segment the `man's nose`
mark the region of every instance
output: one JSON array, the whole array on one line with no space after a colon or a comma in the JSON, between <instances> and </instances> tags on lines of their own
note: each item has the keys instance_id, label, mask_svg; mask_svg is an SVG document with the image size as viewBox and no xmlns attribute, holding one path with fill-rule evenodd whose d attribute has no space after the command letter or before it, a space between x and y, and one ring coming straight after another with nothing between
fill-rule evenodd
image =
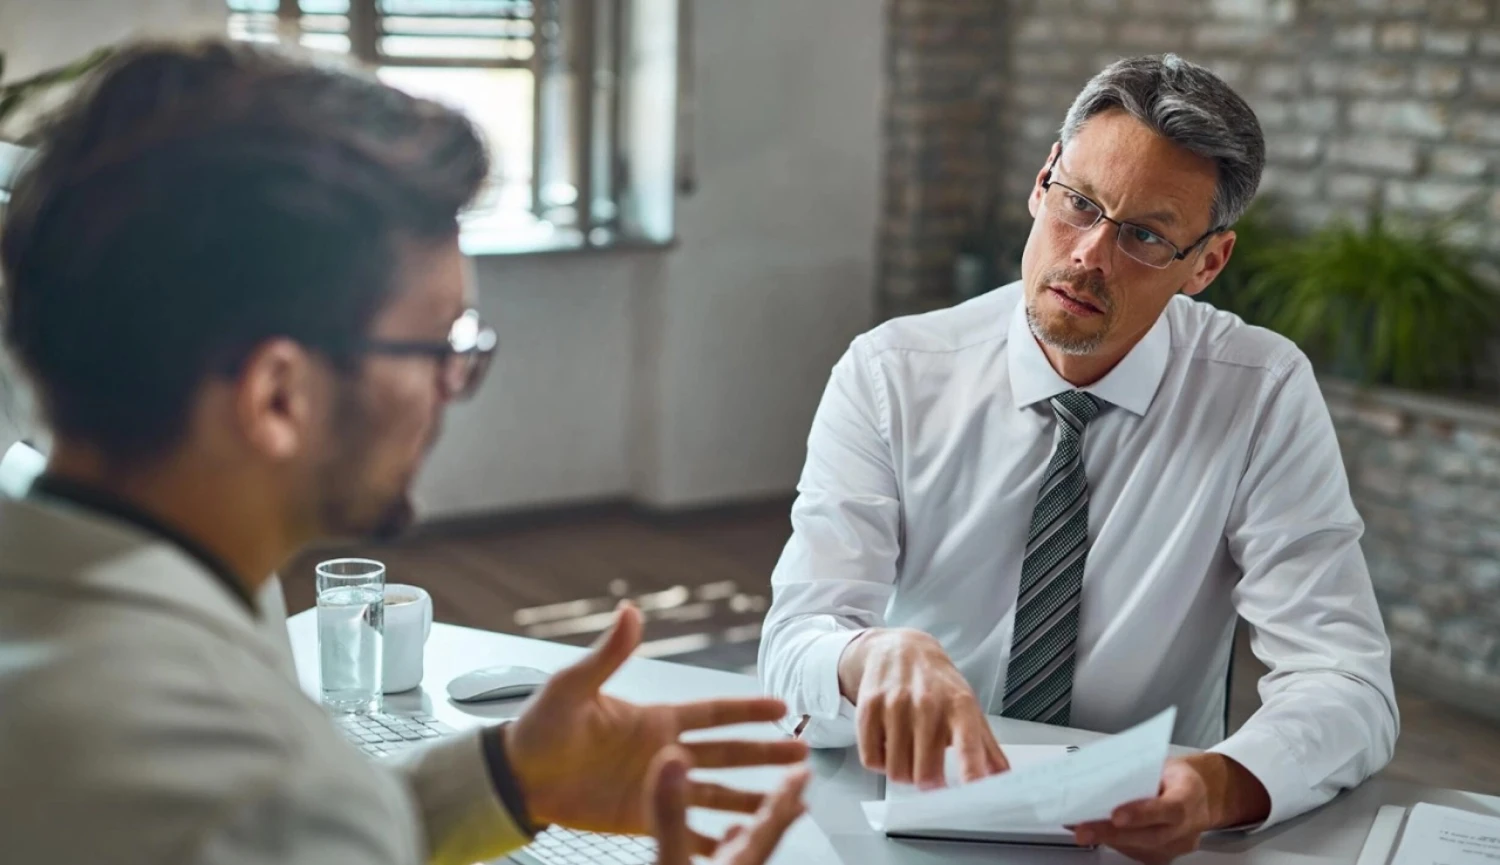
<instances>
[{"instance_id":1,"label":"man's nose","mask_svg":"<svg viewBox=\"0 0 1500 865\"><path fill-rule=\"evenodd\" d=\"M1108 278L1112 266L1116 245L1117 225L1101 218L1091 229L1079 231L1072 250L1072 261L1075 266L1086 270L1098 272Z\"/></svg>"}]
</instances>

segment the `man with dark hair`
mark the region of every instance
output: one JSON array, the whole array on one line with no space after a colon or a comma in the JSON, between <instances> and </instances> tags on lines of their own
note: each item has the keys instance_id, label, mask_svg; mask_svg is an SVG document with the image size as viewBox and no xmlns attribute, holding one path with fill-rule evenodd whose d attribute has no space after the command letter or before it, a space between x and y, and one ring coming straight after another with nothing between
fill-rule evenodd
<instances>
[{"instance_id":1,"label":"man with dark hair","mask_svg":"<svg viewBox=\"0 0 1500 865\"><path fill-rule=\"evenodd\" d=\"M1268 826L1319 805L1378 771L1391 758L1398 727L1388 644L1359 542L1362 525L1350 497L1334 430L1309 363L1292 342L1190 299L1215 280L1235 248L1234 226L1254 196L1266 157L1262 133L1251 107L1212 71L1169 55L1119 60L1100 72L1077 96L1025 202L1033 219L1021 263L1022 279L955 308L892 321L857 339L834 370L810 436L790 542L776 569L759 664L769 692L786 699L814 747L858 745L864 765L927 786L944 782L944 749L954 745L967 778L1004 770L1007 761L985 715L1116 733L1175 706L1174 742L1206 751L1168 762L1157 798L1124 805L1108 820L1076 828L1076 837L1155 863L1192 850L1209 829ZM1227 730L1226 686L1237 619L1249 623L1254 651L1271 669L1259 686L1264 705L1239 731Z\"/></svg>"},{"instance_id":2,"label":"man with dark hair","mask_svg":"<svg viewBox=\"0 0 1500 865\"><path fill-rule=\"evenodd\" d=\"M733 700L645 708L601 695L600 687L640 641L641 616L628 606L593 653L555 676L515 723L453 737L383 771L345 741L292 675L274 573L297 548L319 537L389 535L411 521L408 490L448 403L475 391L496 341L469 306L466 264L458 249L457 216L487 176L487 156L472 127L458 114L351 74L309 67L252 48L209 43L193 47L145 46L127 50L41 132L39 153L15 187L1 242L9 343L34 385L53 436L51 460L26 499L0 502L0 839L16 861L84 863L465 863L505 853L549 822L606 832L658 832L666 865L716 848L681 820L689 804L756 812L755 824L718 852L723 865L761 864L800 808L801 773L770 798L686 779L687 768L793 763L806 753L800 742L678 742L685 731L781 717L778 700Z\"/></svg>"}]
</instances>

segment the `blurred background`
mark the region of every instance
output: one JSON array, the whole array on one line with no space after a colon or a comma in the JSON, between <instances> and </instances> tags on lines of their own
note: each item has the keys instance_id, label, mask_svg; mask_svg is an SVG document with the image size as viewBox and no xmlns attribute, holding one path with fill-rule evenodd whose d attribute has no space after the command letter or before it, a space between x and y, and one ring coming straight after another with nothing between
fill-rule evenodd
<instances>
[{"instance_id":1,"label":"blurred background","mask_svg":"<svg viewBox=\"0 0 1500 865\"><path fill-rule=\"evenodd\" d=\"M752 669L771 569L789 533L788 515L810 422L829 369L853 337L884 318L950 306L1015 278L1029 222L1024 201L1076 90L1100 67L1121 56L1172 51L1216 69L1254 105L1266 130L1271 165L1228 272L1200 298L1291 336L1315 359L1368 533L1365 548L1392 640L1405 729L1389 776L1500 793L1500 353L1500 1L1488 0L428 0L0 0L0 173L15 159L30 123L115 44L130 37L214 34L303 46L325 62L367 65L390 84L458 106L482 128L497 156L491 188L465 219L464 247L476 260L480 311L498 326L501 347L490 380L475 402L455 408L419 489L425 520L410 539L360 551L388 562L392 579L427 586L442 621L580 643L595 637L619 597L636 598L649 617L644 654L729 669ZM1256 708L1259 665L1244 644L1237 654L1233 714L1241 720ZM23 390L4 374L5 441L37 434ZM335 550L311 550L284 572L293 610L312 605L312 564Z\"/></svg>"}]
</instances>

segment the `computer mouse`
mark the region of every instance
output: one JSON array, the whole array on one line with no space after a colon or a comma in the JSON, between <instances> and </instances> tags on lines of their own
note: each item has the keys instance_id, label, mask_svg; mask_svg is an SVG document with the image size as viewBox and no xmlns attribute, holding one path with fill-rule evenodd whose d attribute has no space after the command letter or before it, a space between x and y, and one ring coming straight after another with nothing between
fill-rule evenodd
<instances>
[{"instance_id":1,"label":"computer mouse","mask_svg":"<svg viewBox=\"0 0 1500 865\"><path fill-rule=\"evenodd\" d=\"M462 703L472 703L520 698L531 695L547 681L550 674L534 668L519 666L501 666L470 671L455 678L446 687L451 700Z\"/></svg>"}]
</instances>

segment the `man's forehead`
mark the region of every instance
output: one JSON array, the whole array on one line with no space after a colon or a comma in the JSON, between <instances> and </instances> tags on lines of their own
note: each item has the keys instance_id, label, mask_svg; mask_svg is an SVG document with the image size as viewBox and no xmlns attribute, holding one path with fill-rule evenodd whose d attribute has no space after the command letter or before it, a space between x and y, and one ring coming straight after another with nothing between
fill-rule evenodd
<instances>
[{"instance_id":1,"label":"man's forehead","mask_svg":"<svg viewBox=\"0 0 1500 865\"><path fill-rule=\"evenodd\" d=\"M472 264L458 252L457 245L403 243L400 248L399 263L392 293L379 317L390 325L419 327L425 330L448 325L472 303Z\"/></svg>"},{"instance_id":2,"label":"man's forehead","mask_svg":"<svg viewBox=\"0 0 1500 865\"><path fill-rule=\"evenodd\" d=\"M1169 222L1190 222L1206 217L1216 191L1218 170L1212 160L1201 157L1162 137L1122 111L1114 111L1092 117L1060 152L1057 167L1070 186L1076 184L1083 192L1112 199L1105 204L1128 207L1132 218L1157 217Z\"/></svg>"}]
</instances>

